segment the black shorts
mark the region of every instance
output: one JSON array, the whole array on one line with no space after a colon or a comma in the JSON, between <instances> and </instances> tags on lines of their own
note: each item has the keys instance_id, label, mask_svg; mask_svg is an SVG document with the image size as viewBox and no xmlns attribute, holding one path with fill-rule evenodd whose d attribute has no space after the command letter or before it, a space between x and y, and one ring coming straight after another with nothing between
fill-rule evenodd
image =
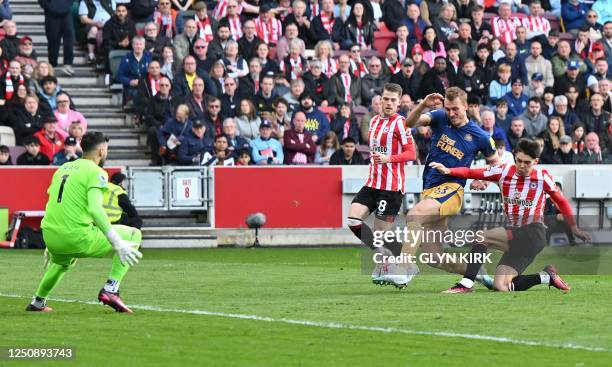
<instances>
[{"instance_id":1,"label":"black shorts","mask_svg":"<svg viewBox=\"0 0 612 367\"><path fill-rule=\"evenodd\" d=\"M395 216L398 214L402 204L403 194L398 191L391 191L375 189L367 186L363 186L354 198L352 202L364 205L368 207L369 211L377 216Z\"/></svg>"},{"instance_id":2,"label":"black shorts","mask_svg":"<svg viewBox=\"0 0 612 367\"><path fill-rule=\"evenodd\" d=\"M509 251L503 254L498 265L504 265L514 268L520 275L529 266L546 245L546 227L541 223L533 223L519 227L510 227L506 228L511 239L509 241Z\"/></svg>"}]
</instances>

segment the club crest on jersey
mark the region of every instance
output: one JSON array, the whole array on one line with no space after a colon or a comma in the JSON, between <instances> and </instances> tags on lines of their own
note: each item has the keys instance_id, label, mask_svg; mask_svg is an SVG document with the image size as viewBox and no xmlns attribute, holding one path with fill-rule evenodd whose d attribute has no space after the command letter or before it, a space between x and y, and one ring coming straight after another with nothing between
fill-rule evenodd
<instances>
[{"instance_id":1,"label":"club crest on jersey","mask_svg":"<svg viewBox=\"0 0 612 367\"><path fill-rule=\"evenodd\" d=\"M468 133L468 134L465 135L465 140L467 141L471 141L473 140L473 136L472 135Z\"/></svg>"},{"instance_id":2,"label":"club crest on jersey","mask_svg":"<svg viewBox=\"0 0 612 367\"><path fill-rule=\"evenodd\" d=\"M532 189L532 190L537 188L537 183L533 182L530 184L530 189Z\"/></svg>"},{"instance_id":3,"label":"club crest on jersey","mask_svg":"<svg viewBox=\"0 0 612 367\"><path fill-rule=\"evenodd\" d=\"M385 133L389 132L389 127L384 127L382 131Z\"/></svg>"}]
</instances>

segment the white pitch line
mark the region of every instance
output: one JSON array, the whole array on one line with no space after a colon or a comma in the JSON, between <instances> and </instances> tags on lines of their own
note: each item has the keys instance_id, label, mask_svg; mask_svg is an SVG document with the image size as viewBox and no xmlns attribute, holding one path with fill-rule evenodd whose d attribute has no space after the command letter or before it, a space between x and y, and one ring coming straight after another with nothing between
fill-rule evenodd
<instances>
[{"instance_id":1,"label":"white pitch line","mask_svg":"<svg viewBox=\"0 0 612 367\"><path fill-rule=\"evenodd\" d=\"M459 333L443 331L428 331L389 327L384 327L357 325L333 322L326 322L303 320L298 320L283 318L275 318L263 316L244 314L229 313L201 310L190 310L158 307L147 305L129 305L130 308L147 311L171 313L178 313L200 315L278 323L306 326L330 329L343 329L375 332L392 333L415 335L422 335L487 341L548 348L582 350L592 352L612 352L609 348L587 346L570 343L562 344L558 344L510 338L475 334ZM85 301L73 299L50 298L51 301L92 305L99 305L99 302L91 301ZM0 293L1 297L30 299L30 297L21 295Z\"/></svg>"}]
</instances>

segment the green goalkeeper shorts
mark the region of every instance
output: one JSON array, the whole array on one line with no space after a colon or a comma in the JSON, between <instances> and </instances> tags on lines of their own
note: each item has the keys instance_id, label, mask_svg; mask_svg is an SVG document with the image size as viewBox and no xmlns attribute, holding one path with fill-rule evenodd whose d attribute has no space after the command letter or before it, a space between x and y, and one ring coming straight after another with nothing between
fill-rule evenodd
<instances>
[{"instance_id":1,"label":"green goalkeeper shorts","mask_svg":"<svg viewBox=\"0 0 612 367\"><path fill-rule=\"evenodd\" d=\"M83 231L74 231L70 232L47 229L43 230L43 237L48 250L51 255L51 261L59 265L70 265L75 258L99 258L104 257L114 251L113 247L104 234L98 227L93 226ZM134 242L140 244L141 237L140 230L130 227L122 225L112 225L112 227L119 235L124 240Z\"/></svg>"}]
</instances>

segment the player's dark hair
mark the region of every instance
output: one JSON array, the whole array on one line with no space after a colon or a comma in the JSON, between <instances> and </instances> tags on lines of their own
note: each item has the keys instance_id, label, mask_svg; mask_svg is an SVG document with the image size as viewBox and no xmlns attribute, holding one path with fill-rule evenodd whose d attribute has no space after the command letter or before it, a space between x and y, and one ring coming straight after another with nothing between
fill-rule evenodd
<instances>
[{"instance_id":1,"label":"player's dark hair","mask_svg":"<svg viewBox=\"0 0 612 367\"><path fill-rule=\"evenodd\" d=\"M393 83L385 83L383 89L383 91L386 91L394 93L398 95L398 97L401 97L403 93L403 89L402 88L399 84Z\"/></svg>"},{"instance_id":2,"label":"player's dark hair","mask_svg":"<svg viewBox=\"0 0 612 367\"><path fill-rule=\"evenodd\" d=\"M347 137L342 140L342 145L344 145L346 143L351 143L356 144L356 141L351 137Z\"/></svg>"},{"instance_id":3,"label":"player's dark hair","mask_svg":"<svg viewBox=\"0 0 612 367\"><path fill-rule=\"evenodd\" d=\"M109 138L105 136L102 132L94 131L96 132L87 132L83 137L81 141L81 147L84 154L89 153L97 149L100 144L109 142Z\"/></svg>"},{"instance_id":4,"label":"player's dark hair","mask_svg":"<svg viewBox=\"0 0 612 367\"><path fill-rule=\"evenodd\" d=\"M495 146L498 148L504 148L506 147L506 143L504 139L494 139Z\"/></svg>"},{"instance_id":5,"label":"player's dark hair","mask_svg":"<svg viewBox=\"0 0 612 367\"><path fill-rule=\"evenodd\" d=\"M518 141L516 151L521 152L535 159L540 158L541 150L540 145L537 141L525 138L523 138Z\"/></svg>"}]
</instances>

